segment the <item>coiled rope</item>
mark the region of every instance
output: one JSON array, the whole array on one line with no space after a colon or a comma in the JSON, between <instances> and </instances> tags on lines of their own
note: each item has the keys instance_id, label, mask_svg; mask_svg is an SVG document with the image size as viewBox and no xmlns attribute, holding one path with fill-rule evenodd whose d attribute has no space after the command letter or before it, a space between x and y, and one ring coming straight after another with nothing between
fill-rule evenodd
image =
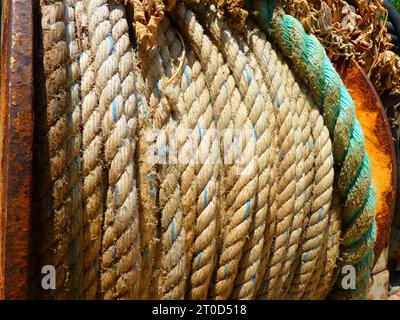
<instances>
[{"instance_id":1,"label":"coiled rope","mask_svg":"<svg viewBox=\"0 0 400 320\"><path fill-rule=\"evenodd\" d=\"M80 118L79 76L80 76L78 60L80 51L76 41L75 22L75 1L41 1L42 14L44 62L44 69L46 78L47 117L49 150L50 194L50 208L42 211L41 223L50 229L43 232L45 236L42 242L42 264L49 264L55 266L57 273L57 281L59 285L54 293L54 297L65 298L75 294L80 279L75 277L80 261L75 257L79 246L79 229L82 219L81 194L80 163L79 159L81 135L79 130ZM71 268L71 273L67 267Z\"/></svg>"},{"instance_id":2,"label":"coiled rope","mask_svg":"<svg viewBox=\"0 0 400 320\"><path fill-rule=\"evenodd\" d=\"M297 81L286 62L251 18L242 32L231 30L214 9L198 4L192 11L179 1L170 14L177 25L173 28L166 16L158 26L157 47L149 51L139 46L135 57L123 7L103 0L70 2L76 9L73 42L78 49L76 56L69 50L70 60L70 81L54 82L52 74L67 65L65 57L48 64L46 58L56 41L48 41L44 30L44 59L48 93L59 92L57 99L66 91L70 107L61 111L49 125L52 158L69 141L68 156L60 169L70 180L61 196L68 200L59 202L70 207L72 219L64 218L61 230L48 226L50 236L61 241L57 256L63 288L57 298L72 297L118 299L154 298L167 299L288 299L321 299L326 297L336 280L342 219L344 224L343 263L354 265L358 272L357 291L346 294L354 298L363 298L369 276L375 232L373 198L367 157L360 127L354 116L354 105L343 85L339 86L339 95L331 84L316 94L315 85L324 83L321 79L339 80L333 71L303 70L304 76L317 104L325 111L321 116L305 86ZM287 32L274 18L274 35L288 41L289 45L281 50L286 56L293 49L298 62L303 56L291 46ZM51 35L64 46L64 15L60 11L57 16L62 23ZM334 158L341 166L335 185L340 194L334 193ZM314 67L319 65L318 56L328 65L326 54L316 49ZM57 119L73 119L60 129ZM61 173L51 171L52 182L57 180ZM65 139L52 134L62 129ZM309 80L306 76L309 71L318 78ZM346 201L342 209L338 202L339 196ZM57 202L50 212L57 212ZM263 6L264 13L273 12Z\"/></svg>"},{"instance_id":3,"label":"coiled rope","mask_svg":"<svg viewBox=\"0 0 400 320\"><path fill-rule=\"evenodd\" d=\"M365 298L373 260L373 247L376 236L375 207L375 197L371 181L371 172L369 159L365 149L365 143L361 127L355 115L355 106L349 94L328 58L323 47L314 36L306 34L300 22L284 13L282 9L271 1L256 1L248 4L258 11L257 18L261 26L270 32L277 42L282 51L293 61L295 69L310 86L314 98L323 113L325 122L333 140L333 152L336 164L340 165L337 186L344 203L342 212L344 225L342 263L346 265L352 265L356 268L357 280L356 289L338 293L344 297Z\"/></svg>"}]
</instances>

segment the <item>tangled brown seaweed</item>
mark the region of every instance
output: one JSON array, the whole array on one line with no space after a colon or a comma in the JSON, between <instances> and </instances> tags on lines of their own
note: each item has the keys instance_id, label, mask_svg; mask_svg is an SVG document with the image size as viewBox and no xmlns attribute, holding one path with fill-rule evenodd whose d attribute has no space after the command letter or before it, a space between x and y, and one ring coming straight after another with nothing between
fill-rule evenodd
<instances>
[{"instance_id":1,"label":"tangled brown seaweed","mask_svg":"<svg viewBox=\"0 0 400 320\"><path fill-rule=\"evenodd\" d=\"M130 5L133 9L134 15L134 19L137 41L146 51L154 47L157 41L157 29L165 14L170 11L175 7L177 0L125 0L125 5ZM181 0L188 4L197 4L202 3L216 6L220 14L226 17L228 23L233 27L239 29L243 27L249 13L243 8L246 0Z\"/></svg>"},{"instance_id":2,"label":"tangled brown seaweed","mask_svg":"<svg viewBox=\"0 0 400 320\"><path fill-rule=\"evenodd\" d=\"M334 60L354 58L361 66L368 75L379 94L389 91L393 93L400 93L400 57L391 51L392 46L390 38L386 28L387 13L382 0L351 0L347 1L341 0L284 0L283 5L287 13L294 16L301 21L306 31L315 35L332 55Z\"/></svg>"},{"instance_id":3,"label":"tangled brown seaweed","mask_svg":"<svg viewBox=\"0 0 400 320\"><path fill-rule=\"evenodd\" d=\"M343 59L347 60L352 58L357 61L368 75L380 95L385 92L400 93L400 57L391 51L392 45L386 28L387 12L383 5L383 0L282 0L286 12L300 20L307 32L312 33L321 41L334 60ZM124 0L126 4L133 8L136 37L139 44L146 51L154 47L157 40L157 29L165 14L172 10L179 0ZM244 25L248 14L245 8L245 0L180 0L188 4L197 4L201 3L216 6L220 15L225 17L230 26L240 30Z\"/></svg>"}]
</instances>

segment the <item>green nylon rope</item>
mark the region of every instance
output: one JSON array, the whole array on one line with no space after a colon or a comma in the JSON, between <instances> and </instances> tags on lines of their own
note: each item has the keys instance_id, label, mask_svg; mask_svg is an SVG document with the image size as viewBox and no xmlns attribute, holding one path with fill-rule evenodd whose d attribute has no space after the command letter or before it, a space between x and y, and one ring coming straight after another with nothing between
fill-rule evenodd
<instances>
[{"instance_id":1,"label":"green nylon rope","mask_svg":"<svg viewBox=\"0 0 400 320\"><path fill-rule=\"evenodd\" d=\"M357 277L355 290L343 290L340 284L341 276L332 293L332 298L347 299L365 299L374 258L373 253L373 248L376 238L375 203L375 196L371 181L371 169L368 155L365 150L365 142L361 126L355 115L355 104L326 54L324 49L315 36L306 34L300 22L292 16L286 15L281 7L271 0L248 1L248 7L254 11L258 22L264 30L271 34L283 52L292 62L296 71L309 86L316 102L320 107L326 125L333 141L333 149L337 179L336 183L343 202L343 221L344 225L341 257L343 265L354 265Z\"/></svg>"}]
</instances>

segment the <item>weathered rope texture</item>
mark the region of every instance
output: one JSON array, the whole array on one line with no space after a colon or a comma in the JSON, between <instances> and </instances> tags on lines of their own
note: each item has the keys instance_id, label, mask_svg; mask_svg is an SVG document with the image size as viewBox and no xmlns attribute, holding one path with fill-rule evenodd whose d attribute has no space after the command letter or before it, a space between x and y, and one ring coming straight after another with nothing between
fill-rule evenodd
<instances>
[{"instance_id":1,"label":"weathered rope texture","mask_svg":"<svg viewBox=\"0 0 400 320\"><path fill-rule=\"evenodd\" d=\"M98 73L99 77L96 82L100 85L99 107L104 117L102 121L102 131L104 138L104 156L108 170L108 187L106 199L106 210L104 218L102 249L101 282L101 290L106 299L115 298L134 299L139 296L140 276L139 268L141 263L140 250L139 225L136 184L133 159L135 148L134 134L136 129L136 121L134 111L134 84L133 67L135 62L128 32L128 27L123 6L111 6L109 15L110 29L106 41L104 49L111 53L105 60Z\"/></svg>"},{"instance_id":2,"label":"weathered rope texture","mask_svg":"<svg viewBox=\"0 0 400 320\"><path fill-rule=\"evenodd\" d=\"M182 1L147 1L148 7L143 8L144 1L132 1L136 21L134 33L130 34L124 6L105 0L46 1L42 6L43 23L47 21L49 7L56 13L49 29L43 28L44 61L51 183L49 189L51 207L41 215L47 231L40 252L46 263L56 265L59 288L54 294L55 298L120 299L324 299L338 277L337 266L343 225L343 263L355 265L358 273L358 289L350 295L361 298L368 280L374 234L374 198L371 190L369 164L360 127L354 116L354 105L322 50L299 29L296 23L280 13L273 16L274 35L286 56L293 49L295 67L304 59L311 59L301 74L313 88L314 100L266 35L251 18L242 30L234 30L219 14L227 2L219 1L220 7L198 4L189 9ZM132 35L147 27L149 12L161 12L149 36L155 44L131 43ZM291 43L289 32L297 32L295 38L307 44L304 52ZM341 165L335 181L334 163ZM345 205L340 208L338 198L344 199Z\"/></svg>"},{"instance_id":3,"label":"weathered rope texture","mask_svg":"<svg viewBox=\"0 0 400 320\"><path fill-rule=\"evenodd\" d=\"M365 149L365 143L361 127L355 115L355 105L349 94L328 58L323 47L314 36L306 34L300 22L292 17L285 14L281 8L270 1L255 1L248 5L254 7L259 24L274 37L284 54L291 58L297 71L310 87L314 98L320 108L333 142L333 153L335 161L339 166L337 187L344 202L342 213L344 225L342 261L343 265L353 265L356 269L358 279L356 289L338 292L338 296L345 298L365 298L368 285L373 258L373 247L376 235L375 210L375 197L371 181L371 172L369 159Z\"/></svg>"},{"instance_id":4,"label":"weathered rope texture","mask_svg":"<svg viewBox=\"0 0 400 320\"><path fill-rule=\"evenodd\" d=\"M105 216L105 232L103 268L108 268L107 261L110 257L114 270L102 271L102 291L106 298L136 298L138 290L140 257L134 162L136 119L135 121L134 55L128 33L128 25L124 17L125 13L121 6L109 8L107 1L98 0L84 1L45 1L41 4L44 55L43 60L46 80L48 132L50 159L51 199L48 218L44 217L48 230L44 233L45 247L41 249L46 264L55 265L57 274L55 298L81 298L92 299L99 296L100 254L102 239L102 221ZM110 273L115 279L111 294L107 289L107 277ZM108 188L108 200L103 203Z\"/></svg>"},{"instance_id":5,"label":"weathered rope texture","mask_svg":"<svg viewBox=\"0 0 400 320\"><path fill-rule=\"evenodd\" d=\"M47 226L42 249L43 265L52 265L56 268L57 276L56 281L59 285L53 295L57 299L72 297L76 295L80 279L78 275L79 263L75 256L81 244L79 229L82 219L81 189L80 166L80 148L81 138L79 129L80 121L80 108L79 83L80 73L78 59L80 53L76 38L75 23L75 1L41 1L42 17L43 55L44 70L46 78L47 114L50 182L50 208L42 211L43 224Z\"/></svg>"}]
</instances>

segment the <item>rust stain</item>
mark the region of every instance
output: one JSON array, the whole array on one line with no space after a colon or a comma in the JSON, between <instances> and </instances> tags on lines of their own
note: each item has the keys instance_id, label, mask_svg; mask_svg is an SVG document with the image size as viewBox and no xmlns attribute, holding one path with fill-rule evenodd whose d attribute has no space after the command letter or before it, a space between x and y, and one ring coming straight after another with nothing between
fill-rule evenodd
<instances>
[{"instance_id":1,"label":"rust stain","mask_svg":"<svg viewBox=\"0 0 400 320\"><path fill-rule=\"evenodd\" d=\"M353 60L350 64L340 64L337 68L340 72L343 81L354 101L356 105L356 114L358 119L362 126L366 143L366 150L370 157L372 173L372 181L375 187L376 199L376 217L378 233L374 251L376 261L388 241L396 196L396 165L394 149L390 129L386 115L379 98L374 88L362 70Z\"/></svg>"},{"instance_id":2,"label":"rust stain","mask_svg":"<svg viewBox=\"0 0 400 320\"><path fill-rule=\"evenodd\" d=\"M32 2L21 0L12 0L5 2L4 13L6 20L3 26L1 73L1 114L5 118L1 122L1 134L0 157L1 163L0 184L0 232L1 236L0 241L0 298L11 299L21 299L28 298L29 270L29 245L31 210L33 117L32 104L33 100L32 63L33 28L32 17Z\"/></svg>"}]
</instances>

